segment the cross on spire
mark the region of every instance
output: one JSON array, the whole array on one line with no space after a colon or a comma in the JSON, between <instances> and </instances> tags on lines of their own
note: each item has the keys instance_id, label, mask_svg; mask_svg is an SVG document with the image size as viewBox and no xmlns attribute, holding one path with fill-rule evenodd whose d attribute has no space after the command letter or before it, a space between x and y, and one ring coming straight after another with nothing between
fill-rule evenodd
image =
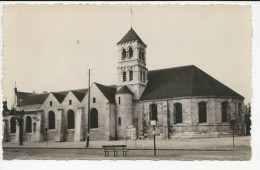
<instances>
[{"instance_id":1,"label":"cross on spire","mask_svg":"<svg viewBox=\"0 0 260 170\"><path fill-rule=\"evenodd\" d=\"M132 13L133 15L132 4L131 6L130 12L131 14L131 29L132 27Z\"/></svg>"}]
</instances>

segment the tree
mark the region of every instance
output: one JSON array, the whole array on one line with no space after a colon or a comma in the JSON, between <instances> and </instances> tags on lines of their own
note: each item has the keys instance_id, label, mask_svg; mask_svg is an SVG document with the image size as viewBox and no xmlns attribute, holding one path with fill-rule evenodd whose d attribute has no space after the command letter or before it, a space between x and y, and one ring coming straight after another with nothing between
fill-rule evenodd
<instances>
[{"instance_id":1,"label":"tree","mask_svg":"<svg viewBox=\"0 0 260 170\"><path fill-rule=\"evenodd\" d=\"M250 133L251 129L251 107L250 102L246 107L245 113L245 117L246 131L246 135L251 135L251 131Z\"/></svg>"},{"instance_id":2,"label":"tree","mask_svg":"<svg viewBox=\"0 0 260 170\"><path fill-rule=\"evenodd\" d=\"M23 122L24 112L23 110L19 111L16 111L15 108L12 108L10 112L11 115L15 118L16 122L16 123L19 127L19 139L20 145L23 145Z\"/></svg>"}]
</instances>

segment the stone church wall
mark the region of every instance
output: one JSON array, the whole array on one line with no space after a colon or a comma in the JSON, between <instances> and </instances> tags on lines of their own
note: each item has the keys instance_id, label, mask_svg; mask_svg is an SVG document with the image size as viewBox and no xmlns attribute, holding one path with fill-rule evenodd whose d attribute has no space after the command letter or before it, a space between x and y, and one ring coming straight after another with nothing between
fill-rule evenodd
<instances>
[{"instance_id":1,"label":"stone church wall","mask_svg":"<svg viewBox=\"0 0 260 170\"><path fill-rule=\"evenodd\" d=\"M96 85L95 83L91 86L90 97L90 110L94 108L97 109L98 113L98 128L94 128L90 129L90 140L110 140L110 120L110 103ZM95 98L95 102L93 102L93 98ZM86 96L86 100L87 102L87 98Z\"/></svg>"},{"instance_id":2,"label":"stone church wall","mask_svg":"<svg viewBox=\"0 0 260 170\"><path fill-rule=\"evenodd\" d=\"M133 124L133 112L132 99L132 95L130 94L125 93L121 94L116 94L117 112L117 122L120 117L121 119L121 125L117 124L117 133L118 139L123 139L127 138L126 133L127 135L127 129L131 127ZM120 105L119 102L119 96L120 98Z\"/></svg>"},{"instance_id":3,"label":"stone church wall","mask_svg":"<svg viewBox=\"0 0 260 170\"><path fill-rule=\"evenodd\" d=\"M76 117L77 109L81 106L80 101L76 98L72 92L69 92L62 102L60 108L62 108L63 112L63 140L66 141L74 141L75 128L77 123L80 123L76 121ZM69 111L73 111L74 115L74 128L72 129L68 129L68 113ZM70 103L71 101L71 105Z\"/></svg>"},{"instance_id":4,"label":"stone church wall","mask_svg":"<svg viewBox=\"0 0 260 170\"><path fill-rule=\"evenodd\" d=\"M110 133L109 140L115 140L116 134L116 126L115 128L116 124L116 109L114 104L110 104L109 119L110 119L109 124Z\"/></svg>"},{"instance_id":5,"label":"stone church wall","mask_svg":"<svg viewBox=\"0 0 260 170\"><path fill-rule=\"evenodd\" d=\"M41 138L44 142L45 141L47 140L45 128L47 128L48 129L47 133L48 139L48 141L54 141L54 137L57 130L56 123L55 125L55 129L49 129L49 113L51 111L53 111L55 115L55 122L58 121L58 116L57 118L58 111L60 108L60 104L55 97L51 94L50 94L42 105L40 109L44 111L42 112L41 131ZM50 102L52 102L52 106L50 106Z\"/></svg>"},{"instance_id":6,"label":"stone church wall","mask_svg":"<svg viewBox=\"0 0 260 170\"><path fill-rule=\"evenodd\" d=\"M49 131L48 129L48 141L54 141L55 130L54 129L50 129ZM45 138L44 140L46 140ZM45 134L44 135L45 137Z\"/></svg>"},{"instance_id":7,"label":"stone church wall","mask_svg":"<svg viewBox=\"0 0 260 170\"><path fill-rule=\"evenodd\" d=\"M156 104L158 113L158 123L156 127L156 135L163 139L167 139L169 137L208 137L216 137L230 135L231 131L229 121L230 117L235 116L237 121L239 120L238 109L238 103L244 104L242 100L229 98L179 98L179 99L147 101L140 101L135 103L134 108L134 117L138 119L138 136L142 136L152 138L152 127L150 124L150 120L149 116L150 112L149 108L151 104ZM207 123L199 123L198 107L198 103L204 100L207 104ZM182 116L183 120L182 123L175 124L174 117L174 103L182 103ZM229 102L230 110L228 114L228 120L226 123L222 123L221 103L225 101ZM241 132L236 132L239 134ZM238 125L242 127L244 126Z\"/></svg>"}]
</instances>

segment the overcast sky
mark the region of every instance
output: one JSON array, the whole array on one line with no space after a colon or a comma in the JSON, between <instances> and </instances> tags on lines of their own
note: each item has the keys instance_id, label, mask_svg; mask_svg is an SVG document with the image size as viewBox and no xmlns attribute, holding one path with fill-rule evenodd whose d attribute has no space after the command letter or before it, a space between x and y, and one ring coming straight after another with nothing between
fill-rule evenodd
<instances>
[{"instance_id":1,"label":"overcast sky","mask_svg":"<svg viewBox=\"0 0 260 170\"><path fill-rule=\"evenodd\" d=\"M73 89L87 88L88 82L87 68L92 68L92 81L107 85L117 84L117 48L116 44L130 28L131 24L130 15L130 5L50 5L11 5L4 6L3 23L3 60L4 72L3 84L4 92L3 97L7 99L9 103L13 103L13 90L15 80L19 90L28 92L57 91ZM133 27L142 40L147 44L147 69L151 70L188 65L195 65L221 82L245 97L245 104L251 100L251 74L250 70L251 54L251 14L249 6L213 5L215 6L181 5L162 6L150 5L133 5Z\"/></svg>"}]
</instances>

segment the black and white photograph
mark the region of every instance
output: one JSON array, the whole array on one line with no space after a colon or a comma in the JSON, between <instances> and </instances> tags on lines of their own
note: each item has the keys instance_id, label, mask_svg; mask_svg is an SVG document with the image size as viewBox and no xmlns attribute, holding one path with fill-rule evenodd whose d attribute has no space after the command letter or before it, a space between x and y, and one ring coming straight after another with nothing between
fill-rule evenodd
<instances>
[{"instance_id":1,"label":"black and white photograph","mask_svg":"<svg viewBox=\"0 0 260 170\"><path fill-rule=\"evenodd\" d=\"M195 5L134 3L122 4L39 4L4 4L2 8L2 136L2 157L3 161L24 160L150 160L193 161L197 160L248 161L252 160L252 124L260 121L253 122L252 115L257 113L251 112L252 100L252 7L248 5L217 4L213 5Z\"/></svg>"}]
</instances>

